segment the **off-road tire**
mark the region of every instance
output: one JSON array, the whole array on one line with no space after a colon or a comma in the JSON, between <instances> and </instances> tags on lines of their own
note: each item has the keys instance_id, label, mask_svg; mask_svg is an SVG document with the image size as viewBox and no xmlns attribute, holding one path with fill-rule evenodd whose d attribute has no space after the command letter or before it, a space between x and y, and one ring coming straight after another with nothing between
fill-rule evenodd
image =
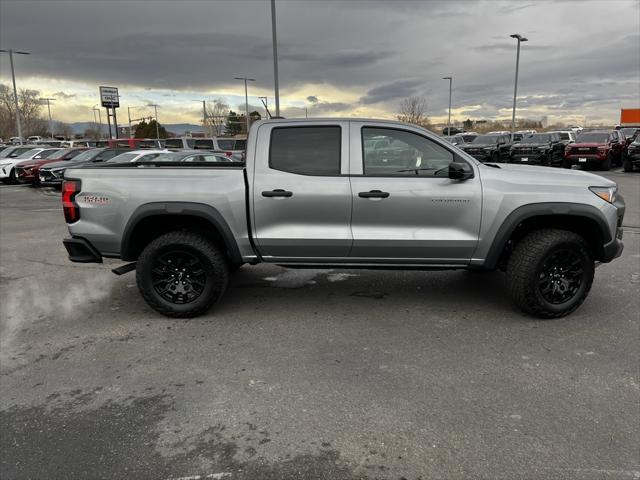
<instances>
[{"instance_id":1,"label":"off-road tire","mask_svg":"<svg viewBox=\"0 0 640 480\"><path fill-rule=\"evenodd\" d=\"M626 156L623 162L623 171L626 172L631 172L634 170L634 166L631 160L627 157Z\"/></svg>"},{"instance_id":2,"label":"off-road tire","mask_svg":"<svg viewBox=\"0 0 640 480\"><path fill-rule=\"evenodd\" d=\"M491 163L500 163L500 155L497 153L499 152L493 152L491 156Z\"/></svg>"},{"instance_id":3,"label":"off-road tire","mask_svg":"<svg viewBox=\"0 0 640 480\"><path fill-rule=\"evenodd\" d=\"M562 167L566 169L570 169L572 168L572 164L571 161L568 160L563 158L561 163Z\"/></svg>"},{"instance_id":4,"label":"off-road tire","mask_svg":"<svg viewBox=\"0 0 640 480\"><path fill-rule=\"evenodd\" d=\"M586 242L581 236L569 231L554 229L541 229L526 235L516 246L509 259L506 272L508 286L513 302L525 313L543 319L559 318L574 312L583 302L589 293L593 281L595 268L592 255ZM553 254L564 250L569 250L575 253L579 259L583 272L580 285L574 295L564 303L554 304L545 299L540 289L540 280L544 264Z\"/></svg>"},{"instance_id":5,"label":"off-road tire","mask_svg":"<svg viewBox=\"0 0 640 480\"><path fill-rule=\"evenodd\" d=\"M612 157L611 153L609 153L606 158L605 161L600 164L600 170L605 171L609 171L611 167L612 163Z\"/></svg>"},{"instance_id":6,"label":"off-road tire","mask_svg":"<svg viewBox=\"0 0 640 480\"><path fill-rule=\"evenodd\" d=\"M8 184L13 185L17 184L17 179L16 172L15 168L12 168L10 172L10 174L8 178Z\"/></svg>"},{"instance_id":7,"label":"off-road tire","mask_svg":"<svg viewBox=\"0 0 640 480\"><path fill-rule=\"evenodd\" d=\"M141 294L145 300L153 309L166 316L176 318L191 318L205 313L222 297L228 285L229 275L229 265L221 249L208 239L198 234L186 231L175 231L163 235L150 242L144 249L137 260L136 271L136 281ZM183 252L196 258L198 262L197 266L201 268L206 279L203 290L198 297L188 303L173 303L162 297L154 287L152 277L152 270L157 267L158 258L168 252Z\"/></svg>"}]
</instances>

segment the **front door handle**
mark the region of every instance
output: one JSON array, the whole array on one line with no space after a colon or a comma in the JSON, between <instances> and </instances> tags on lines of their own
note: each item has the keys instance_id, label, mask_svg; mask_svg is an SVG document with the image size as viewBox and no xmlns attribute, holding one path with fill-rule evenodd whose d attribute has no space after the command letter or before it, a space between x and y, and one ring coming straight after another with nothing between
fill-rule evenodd
<instances>
[{"instance_id":1,"label":"front door handle","mask_svg":"<svg viewBox=\"0 0 640 480\"><path fill-rule=\"evenodd\" d=\"M294 194L290 191L286 191L282 189L275 189L271 191L263 191L262 194L263 197L290 197Z\"/></svg>"},{"instance_id":2,"label":"front door handle","mask_svg":"<svg viewBox=\"0 0 640 480\"><path fill-rule=\"evenodd\" d=\"M389 192L385 192L378 190L372 190L368 192L359 192L359 197L364 198L386 198L390 196Z\"/></svg>"}]
</instances>

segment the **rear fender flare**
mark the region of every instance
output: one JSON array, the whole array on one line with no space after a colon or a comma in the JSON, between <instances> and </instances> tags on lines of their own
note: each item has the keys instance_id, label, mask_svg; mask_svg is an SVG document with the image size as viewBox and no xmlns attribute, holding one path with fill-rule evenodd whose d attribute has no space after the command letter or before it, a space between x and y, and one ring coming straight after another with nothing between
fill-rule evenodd
<instances>
[{"instance_id":1,"label":"rear fender flare","mask_svg":"<svg viewBox=\"0 0 640 480\"><path fill-rule=\"evenodd\" d=\"M243 261L236 241L232 231L221 213L215 208L209 205L193 202L156 202L144 204L138 207L130 217L125 227L121 243L121 258L124 260L133 260L132 236L134 231L139 222L146 218L154 216L173 215L195 216L208 221L220 234L224 242L229 258L232 263L241 264Z\"/></svg>"}]
</instances>

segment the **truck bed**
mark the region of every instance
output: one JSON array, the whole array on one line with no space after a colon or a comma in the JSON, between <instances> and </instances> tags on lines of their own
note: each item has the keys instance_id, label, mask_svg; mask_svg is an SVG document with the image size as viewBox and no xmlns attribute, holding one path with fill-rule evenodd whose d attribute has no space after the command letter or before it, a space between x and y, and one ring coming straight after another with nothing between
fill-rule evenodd
<instances>
[{"instance_id":1,"label":"truck bed","mask_svg":"<svg viewBox=\"0 0 640 480\"><path fill-rule=\"evenodd\" d=\"M68 169L65 174L65 180L82 179L81 192L74 198L81 210L81 222L69 225L70 234L82 237L90 233L94 246L106 256L120 257L121 243L127 232L127 226L140 218L159 210L179 215L187 209L195 210L207 215L218 216L225 221L237 242L241 254L253 255L249 240L247 224L245 169L243 163L213 164L191 164L168 162L156 163L103 164L90 167ZM82 231L75 231L80 223Z\"/></svg>"}]
</instances>

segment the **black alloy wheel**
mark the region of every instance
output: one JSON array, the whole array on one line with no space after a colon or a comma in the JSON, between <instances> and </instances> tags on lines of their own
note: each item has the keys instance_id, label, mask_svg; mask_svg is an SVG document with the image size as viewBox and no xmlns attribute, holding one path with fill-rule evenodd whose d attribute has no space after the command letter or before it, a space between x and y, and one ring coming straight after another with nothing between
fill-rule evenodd
<instances>
[{"instance_id":1,"label":"black alloy wheel","mask_svg":"<svg viewBox=\"0 0 640 480\"><path fill-rule=\"evenodd\" d=\"M184 250L171 250L156 257L152 272L152 282L154 289L160 297L173 304L186 304L194 301L203 293L207 282L207 276L200 260L193 254Z\"/></svg>"},{"instance_id":2,"label":"black alloy wheel","mask_svg":"<svg viewBox=\"0 0 640 480\"><path fill-rule=\"evenodd\" d=\"M582 257L578 255L576 251L572 249L561 249L550 254L544 261L540 270L538 287L541 295L549 304L558 305L568 302L577 295L586 278Z\"/></svg>"}]
</instances>

